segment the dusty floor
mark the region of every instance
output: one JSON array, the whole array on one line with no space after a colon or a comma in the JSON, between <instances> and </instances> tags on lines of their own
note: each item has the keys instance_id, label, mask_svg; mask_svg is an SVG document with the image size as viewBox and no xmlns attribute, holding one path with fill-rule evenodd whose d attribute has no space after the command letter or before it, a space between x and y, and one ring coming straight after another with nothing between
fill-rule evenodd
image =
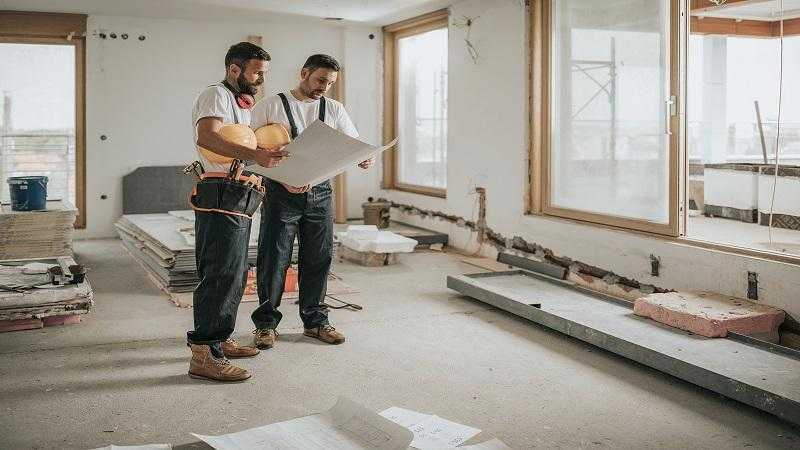
<instances>
[{"instance_id":1,"label":"dusty floor","mask_svg":"<svg viewBox=\"0 0 800 450\"><path fill-rule=\"evenodd\" d=\"M339 263L335 270L362 293L347 297L365 306L362 312L333 311L333 323L349 337L342 346L327 346L302 337L295 305L285 304L279 345L256 358L240 362L256 374L248 383L221 385L189 379L186 373L189 352L184 343L185 330L192 325L191 310L174 308L113 239L76 242L77 257L91 268L90 279L96 290L96 310L79 325L0 334L0 448L91 448L110 444L171 443L181 448L205 448L188 433L215 434L236 431L328 409L341 394L377 411L394 405L431 413L484 430L516 448L800 448L800 429L759 411L461 296L445 288L445 275L479 271L444 253L420 253L403 256L399 265L370 269ZM253 302L240 307L237 336L248 341Z\"/></svg>"}]
</instances>

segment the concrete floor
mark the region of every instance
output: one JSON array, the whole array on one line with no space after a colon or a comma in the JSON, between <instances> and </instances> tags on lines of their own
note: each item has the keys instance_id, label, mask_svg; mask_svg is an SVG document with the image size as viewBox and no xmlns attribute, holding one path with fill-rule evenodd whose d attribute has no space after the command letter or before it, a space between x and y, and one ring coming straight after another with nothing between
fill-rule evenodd
<instances>
[{"instance_id":1,"label":"concrete floor","mask_svg":"<svg viewBox=\"0 0 800 450\"><path fill-rule=\"evenodd\" d=\"M224 385L192 380L186 374L189 353L184 343L185 330L192 325L191 310L174 308L113 239L76 242L77 257L91 269L90 278L96 290L96 309L82 324L3 334L0 340L0 448L90 448L111 444L172 443L181 448L206 448L188 433L222 434L293 418L329 408L339 395L349 397L376 411L395 405L431 413L484 430L516 448L799 448L800 429L759 411L455 294L445 287L445 275L478 271L458 261L457 256L440 253L404 254L399 265L370 269L339 263L335 271L362 293L348 297L366 307L362 312L333 311L332 322L349 337L346 344L332 347L302 337L294 304L285 304L279 344L256 358L240 362L256 375L247 383ZM253 302L241 305L237 337L248 340Z\"/></svg>"}]
</instances>

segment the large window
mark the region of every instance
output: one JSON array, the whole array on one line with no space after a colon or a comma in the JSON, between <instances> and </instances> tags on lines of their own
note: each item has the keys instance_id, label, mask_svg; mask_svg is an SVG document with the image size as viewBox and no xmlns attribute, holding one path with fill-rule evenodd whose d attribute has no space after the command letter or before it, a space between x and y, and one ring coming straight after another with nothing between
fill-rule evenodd
<instances>
[{"instance_id":1,"label":"large window","mask_svg":"<svg viewBox=\"0 0 800 450\"><path fill-rule=\"evenodd\" d=\"M670 236L696 245L797 262L800 248L800 111L797 105L798 51L800 44L800 18L780 8L781 2L686 0L539 0L531 2L531 107L530 212Z\"/></svg>"},{"instance_id":2,"label":"large window","mask_svg":"<svg viewBox=\"0 0 800 450\"><path fill-rule=\"evenodd\" d=\"M600 2L593 0L548 0L534 3L534 33L541 33L534 43L534 64L543 69L534 78L534 116L533 139L540 158L532 163L541 165L536 194L540 195L540 210L545 214L669 235L678 235L677 193L678 145L676 120L678 108L673 71L674 48L673 13L678 2L669 0L623 0L612 2Z\"/></svg>"},{"instance_id":3,"label":"large window","mask_svg":"<svg viewBox=\"0 0 800 450\"><path fill-rule=\"evenodd\" d=\"M385 161L384 185L388 188L400 189L431 195L444 196L447 183L447 73L448 33L446 12L438 12L385 28L386 62L386 120L385 137L389 140L397 136L398 144L395 150L387 154Z\"/></svg>"},{"instance_id":4,"label":"large window","mask_svg":"<svg viewBox=\"0 0 800 450\"><path fill-rule=\"evenodd\" d=\"M85 227L84 168L84 36L86 19L84 15L7 12L0 12L0 19L5 25L0 31L0 134L0 201L9 202L9 192L6 178L14 176L43 175L48 177L48 200L66 200L78 208L77 227Z\"/></svg>"}]
</instances>

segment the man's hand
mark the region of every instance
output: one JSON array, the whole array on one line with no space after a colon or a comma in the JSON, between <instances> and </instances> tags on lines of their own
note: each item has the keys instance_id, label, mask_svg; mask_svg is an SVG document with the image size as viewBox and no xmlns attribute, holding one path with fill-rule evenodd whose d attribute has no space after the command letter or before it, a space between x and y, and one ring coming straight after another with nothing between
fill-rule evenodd
<instances>
[{"instance_id":1,"label":"man's hand","mask_svg":"<svg viewBox=\"0 0 800 450\"><path fill-rule=\"evenodd\" d=\"M375 158L373 157L369 159L361 162L361 163L358 164L359 167L363 169L368 169L374 164Z\"/></svg>"},{"instance_id":2,"label":"man's hand","mask_svg":"<svg viewBox=\"0 0 800 450\"><path fill-rule=\"evenodd\" d=\"M276 150L268 150L261 148L259 148L255 156L254 161L263 167L268 168L272 168L277 166L287 157L291 155L283 149L285 147L281 147Z\"/></svg>"},{"instance_id":3,"label":"man's hand","mask_svg":"<svg viewBox=\"0 0 800 450\"><path fill-rule=\"evenodd\" d=\"M290 193L295 194L299 194L308 192L311 188L311 186L307 185L299 187L292 186L282 183L281 183L284 188Z\"/></svg>"}]
</instances>

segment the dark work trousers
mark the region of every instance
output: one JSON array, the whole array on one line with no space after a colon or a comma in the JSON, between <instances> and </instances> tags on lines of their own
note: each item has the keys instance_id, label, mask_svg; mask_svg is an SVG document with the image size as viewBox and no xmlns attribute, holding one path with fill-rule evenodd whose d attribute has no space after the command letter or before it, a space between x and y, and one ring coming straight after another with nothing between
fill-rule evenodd
<instances>
[{"instance_id":1,"label":"dark work trousers","mask_svg":"<svg viewBox=\"0 0 800 450\"><path fill-rule=\"evenodd\" d=\"M324 304L330 267L332 262L333 228L332 193L330 182L326 181L313 187L309 192L301 194L291 194L279 183L269 180L267 187L267 195L262 209L257 264L257 286L260 305L251 315L257 329L276 329L283 315L278 311L284 289L286 272L291 260L294 241L297 235L299 247L299 313L305 329L328 325L328 310Z\"/></svg>"},{"instance_id":2,"label":"dark work trousers","mask_svg":"<svg viewBox=\"0 0 800 450\"><path fill-rule=\"evenodd\" d=\"M212 353L218 357L224 356L219 342L227 340L234 330L237 311L246 285L248 268L247 254L251 222L250 218L213 212L195 211L195 229L197 273L200 281L193 294L194 331L188 331L187 338L189 343L211 345Z\"/></svg>"}]
</instances>

